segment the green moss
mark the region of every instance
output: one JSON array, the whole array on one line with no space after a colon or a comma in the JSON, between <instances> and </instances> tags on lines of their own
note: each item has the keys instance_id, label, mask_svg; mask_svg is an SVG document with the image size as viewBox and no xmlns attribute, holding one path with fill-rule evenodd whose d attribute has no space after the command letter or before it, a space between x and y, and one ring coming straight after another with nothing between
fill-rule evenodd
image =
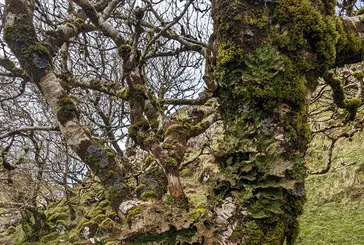
<instances>
[{"instance_id":1,"label":"green moss","mask_svg":"<svg viewBox=\"0 0 364 245\"><path fill-rule=\"evenodd\" d=\"M113 221L109 218L107 218L101 222L99 226L99 230L104 229L102 230L111 231L114 227L115 229L115 225L116 225L114 221Z\"/></svg>"},{"instance_id":2,"label":"green moss","mask_svg":"<svg viewBox=\"0 0 364 245\"><path fill-rule=\"evenodd\" d=\"M205 106L212 106L213 104L213 100L209 100L205 102L204 105Z\"/></svg>"},{"instance_id":3,"label":"green moss","mask_svg":"<svg viewBox=\"0 0 364 245\"><path fill-rule=\"evenodd\" d=\"M9 59L7 58L0 58L0 65L9 71L12 71L15 67L15 63Z\"/></svg>"},{"instance_id":4,"label":"green moss","mask_svg":"<svg viewBox=\"0 0 364 245\"><path fill-rule=\"evenodd\" d=\"M155 158L153 156L149 155L145 160L145 164L149 166L151 163L155 161Z\"/></svg>"},{"instance_id":5,"label":"green moss","mask_svg":"<svg viewBox=\"0 0 364 245\"><path fill-rule=\"evenodd\" d=\"M260 29L261 29L265 28L268 24L268 17L263 9L258 9L260 10L253 10L253 14L250 16L248 21L250 25L258 27ZM242 20L242 15L238 15L238 20Z\"/></svg>"},{"instance_id":6,"label":"green moss","mask_svg":"<svg viewBox=\"0 0 364 245\"><path fill-rule=\"evenodd\" d=\"M172 157L170 157L166 162L166 166L169 167L178 167L179 165L178 161L174 158Z\"/></svg>"},{"instance_id":7,"label":"green moss","mask_svg":"<svg viewBox=\"0 0 364 245\"><path fill-rule=\"evenodd\" d=\"M194 222L204 218L206 218L206 217L208 210L206 208L198 207L196 208L195 208L189 211L189 218L193 220Z\"/></svg>"},{"instance_id":8,"label":"green moss","mask_svg":"<svg viewBox=\"0 0 364 245\"><path fill-rule=\"evenodd\" d=\"M72 23L67 22L65 25L67 27L72 29L74 33L75 32L77 31L77 27Z\"/></svg>"},{"instance_id":9,"label":"green moss","mask_svg":"<svg viewBox=\"0 0 364 245\"><path fill-rule=\"evenodd\" d=\"M316 73L321 74L335 63L336 53L336 44L339 38L339 33L336 31L335 18L331 16L322 16L318 9L308 0L289 0L287 1L281 1L275 10L273 15L275 21L285 26L286 29L284 33L279 33L273 30L271 36L274 44L275 44L290 57L296 56L296 60L299 56L300 66L304 68L311 70ZM306 60L301 51L307 44L308 42L314 50L313 51L317 56L317 60Z\"/></svg>"},{"instance_id":10,"label":"green moss","mask_svg":"<svg viewBox=\"0 0 364 245\"><path fill-rule=\"evenodd\" d=\"M156 192L153 188L153 190L146 191L142 193L140 199L143 201L148 201L153 200L157 198L156 193Z\"/></svg>"},{"instance_id":11,"label":"green moss","mask_svg":"<svg viewBox=\"0 0 364 245\"><path fill-rule=\"evenodd\" d=\"M174 146L168 143L163 143L162 146L162 148L167 150L174 149Z\"/></svg>"},{"instance_id":12,"label":"green moss","mask_svg":"<svg viewBox=\"0 0 364 245\"><path fill-rule=\"evenodd\" d=\"M131 46L129 45L120 45L118 48L118 52L119 56L124 57L125 57L127 54L128 56L131 51Z\"/></svg>"},{"instance_id":13,"label":"green moss","mask_svg":"<svg viewBox=\"0 0 364 245\"><path fill-rule=\"evenodd\" d=\"M254 106L255 106L265 109L266 111L270 111L283 103L296 106L300 105L304 103L306 91L304 80L299 76L296 75L294 64L286 57L280 54L274 47L262 45L246 57L245 62L249 69L242 71L242 81L239 88L234 92L242 95L248 103L249 102Z\"/></svg>"},{"instance_id":14,"label":"green moss","mask_svg":"<svg viewBox=\"0 0 364 245\"><path fill-rule=\"evenodd\" d=\"M233 237L237 241L250 238L245 244L279 244L285 236L289 240L294 241L297 228L294 224L304 202L304 193L298 186L293 196L286 179L303 181L306 174L303 157L297 155L305 150L310 134L306 116L306 78L319 76L335 63L337 42L339 35L336 30L334 18L323 16L310 1L289 0L277 2L274 6L272 24L259 31L259 22L247 10L245 19L241 20L241 25L227 35L218 31L217 75L219 86L218 94L222 115L226 124L224 144L227 153L217 159L221 167L222 178L213 188L214 194L211 200L218 203L228 195L232 195L249 211L251 220L236 227ZM238 28L255 30L254 38L245 37ZM258 12L264 9L257 7L252 3L248 3L249 7L237 8L242 12L254 7ZM220 10L225 14L224 18L231 21L230 11ZM307 46L311 47L313 56L307 55ZM262 27L265 19L263 12L257 17L262 19ZM332 2L327 2L328 6L332 9ZM283 167L277 173L279 166Z\"/></svg>"},{"instance_id":15,"label":"green moss","mask_svg":"<svg viewBox=\"0 0 364 245\"><path fill-rule=\"evenodd\" d=\"M232 63L234 63L242 57L242 50L236 46L233 42L228 42L220 44L218 52L217 61L218 59L218 64L220 67L229 65Z\"/></svg>"},{"instance_id":16,"label":"green moss","mask_svg":"<svg viewBox=\"0 0 364 245\"><path fill-rule=\"evenodd\" d=\"M361 99L359 98L346 98L344 93L344 89L341 80L337 77L335 77L333 72L329 72L325 74L324 79L325 81L332 89L334 103L340 108L346 109L348 111L349 115L349 120L354 120L356 115L357 109L360 107L361 103Z\"/></svg>"},{"instance_id":17,"label":"green moss","mask_svg":"<svg viewBox=\"0 0 364 245\"><path fill-rule=\"evenodd\" d=\"M42 237L39 242L42 244L42 243L45 244L51 244L50 242L57 239L60 235L58 232L51 232L53 233L49 233L49 234Z\"/></svg>"},{"instance_id":18,"label":"green moss","mask_svg":"<svg viewBox=\"0 0 364 245\"><path fill-rule=\"evenodd\" d=\"M145 143L147 144L151 144L149 143L153 142L154 138L153 136L149 136L145 139Z\"/></svg>"},{"instance_id":19,"label":"green moss","mask_svg":"<svg viewBox=\"0 0 364 245\"><path fill-rule=\"evenodd\" d=\"M346 98L344 101L345 109L348 111L349 115L349 120L352 121L355 119L358 108L361 106L362 102L360 98Z\"/></svg>"},{"instance_id":20,"label":"green moss","mask_svg":"<svg viewBox=\"0 0 364 245\"><path fill-rule=\"evenodd\" d=\"M142 211L147 205L148 204L142 204L128 211L127 218L129 220L135 220Z\"/></svg>"},{"instance_id":21,"label":"green moss","mask_svg":"<svg viewBox=\"0 0 364 245\"><path fill-rule=\"evenodd\" d=\"M115 158L115 154L112 149L111 149L108 147L102 147L102 151L103 149L106 153L107 157L111 159L114 158Z\"/></svg>"},{"instance_id":22,"label":"green moss","mask_svg":"<svg viewBox=\"0 0 364 245\"><path fill-rule=\"evenodd\" d=\"M355 15L360 15L364 14L364 7L363 7L359 9L355 12Z\"/></svg>"},{"instance_id":23,"label":"green moss","mask_svg":"<svg viewBox=\"0 0 364 245\"><path fill-rule=\"evenodd\" d=\"M167 128L165 132L165 136L171 134L171 133L186 134L190 128L188 124L180 123L182 124L175 124Z\"/></svg>"},{"instance_id":24,"label":"green moss","mask_svg":"<svg viewBox=\"0 0 364 245\"><path fill-rule=\"evenodd\" d=\"M364 23L364 16L361 16L360 18L360 22L363 23Z\"/></svg>"},{"instance_id":25,"label":"green moss","mask_svg":"<svg viewBox=\"0 0 364 245\"><path fill-rule=\"evenodd\" d=\"M140 184L136 187L135 192L137 192L142 189L146 187L146 185L144 184Z\"/></svg>"},{"instance_id":26,"label":"green moss","mask_svg":"<svg viewBox=\"0 0 364 245\"><path fill-rule=\"evenodd\" d=\"M172 226L169 230L160 234L156 233L144 233L141 235L129 238L126 242L126 244L134 245L155 244L196 244L192 241L191 237L192 239L198 230L194 227L190 227L186 229L177 230Z\"/></svg>"},{"instance_id":27,"label":"green moss","mask_svg":"<svg viewBox=\"0 0 364 245\"><path fill-rule=\"evenodd\" d=\"M362 80L364 77L364 72L360 71L356 71L351 75L354 77L359 80Z\"/></svg>"},{"instance_id":28,"label":"green moss","mask_svg":"<svg viewBox=\"0 0 364 245\"><path fill-rule=\"evenodd\" d=\"M57 220L56 224L58 224L62 225L66 228L68 228L70 226L70 222L65 220Z\"/></svg>"},{"instance_id":29,"label":"green moss","mask_svg":"<svg viewBox=\"0 0 364 245\"><path fill-rule=\"evenodd\" d=\"M116 245L120 243L120 241L116 240L114 241L109 241L104 245Z\"/></svg>"},{"instance_id":30,"label":"green moss","mask_svg":"<svg viewBox=\"0 0 364 245\"><path fill-rule=\"evenodd\" d=\"M79 114L79 113L73 100L69 97L64 97L60 99L59 98L57 112L57 118L59 122L63 125L67 123L69 121L73 120L74 118L78 118Z\"/></svg>"},{"instance_id":31,"label":"green moss","mask_svg":"<svg viewBox=\"0 0 364 245\"><path fill-rule=\"evenodd\" d=\"M83 25L85 22L85 20L80 18L76 18L74 21L74 22L80 24L78 25Z\"/></svg>"},{"instance_id":32,"label":"green moss","mask_svg":"<svg viewBox=\"0 0 364 245\"><path fill-rule=\"evenodd\" d=\"M49 53L43 44L38 42L36 33L34 28L32 19L32 15L28 16L21 14L13 26L7 25L4 28L3 32L5 41L6 41L12 51L17 57L19 61L22 68L26 71L28 76L29 76L36 81L41 78L44 74L45 70L43 69L49 66Z\"/></svg>"},{"instance_id":33,"label":"green moss","mask_svg":"<svg viewBox=\"0 0 364 245\"><path fill-rule=\"evenodd\" d=\"M114 178L114 176L118 174L118 173L112 170L108 170L108 176L111 176L109 177Z\"/></svg>"},{"instance_id":34,"label":"green moss","mask_svg":"<svg viewBox=\"0 0 364 245\"><path fill-rule=\"evenodd\" d=\"M18 157L15 159L15 163L13 164L18 165L25 163L25 162L27 158L24 156L19 156L21 157Z\"/></svg>"},{"instance_id":35,"label":"green moss","mask_svg":"<svg viewBox=\"0 0 364 245\"><path fill-rule=\"evenodd\" d=\"M339 34L339 39L336 45L337 56L336 60L336 64L339 65L347 63L354 63L363 58L364 46L359 35L356 32L356 30L350 30L350 28L347 28L347 30L344 30L343 24L341 20L339 18L336 22L336 27L337 31Z\"/></svg>"},{"instance_id":36,"label":"green moss","mask_svg":"<svg viewBox=\"0 0 364 245\"><path fill-rule=\"evenodd\" d=\"M264 233L261 228L257 225L255 221L249 221L244 224L236 226L231 237L231 239L235 240L235 241L243 237L249 237L249 241L245 244L250 244L255 245L262 244L262 238L264 237Z\"/></svg>"},{"instance_id":37,"label":"green moss","mask_svg":"<svg viewBox=\"0 0 364 245\"><path fill-rule=\"evenodd\" d=\"M72 231L68 233L68 241L73 242L77 241L78 239L79 241L80 234L78 230L72 230Z\"/></svg>"},{"instance_id":38,"label":"green moss","mask_svg":"<svg viewBox=\"0 0 364 245\"><path fill-rule=\"evenodd\" d=\"M120 98L125 100L129 100L130 95L129 90L128 88L123 87L117 90L117 92L118 97L120 97Z\"/></svg>"},{"instance_id":39,"label":"green moss","mask_svg":"<svg viewBox=\"0 0 364 245\"><path fill-rule=\"evenodd\" d=\"M102 201L101 201L98 206L98 207L102 208L106 208L110 206L110 201L106 199Z\"/></svg>"},{"instance_id":40,"label":"green moss","mask_svg":"<svg viewBox=\"0 0 364 245\"><path fill-rule=\"evenodd\" d=\"M48 48L41 43L39 42L38 42L34 45L30 45L27 50L29 56L30 55L31 55L35 53L41 54L46 56L50 58L51 57L49 52Z\"/></svg>"},{"instance_id":41,"label":"green moss","mask_svg":"<svg viewBox=\"0 0 364 245\"><path fill-rule=\"evenodd\" d=\"M16 232L16 227L12 226L11 226L6 230L6 234L9 235L10 235Z\"/></svg>"},{"instance_id":42,"label":"green moss","mask_svg":"<svg viewBox=\"0 0 364 245\"><path fill-rule=\"evenodd\" d=\"M48 217L47 220L50 222L54 222L60 220L64 220L69 218L68 208L66 207L64 207L68 209L64 211L57 211L57 209L55 210L53 210L53 214Z\"/></svg>"},{"instance_id":43,"label":"green moss","mask_svg":"<svg viewBox=\"0 0 364 245\"><path fill-rule=\"evenodd\" d=\"M148 132L150 128L149 122L147 120L143 119L141 120L136 122L131 125L128 130L129 137L138 144L140 144L142 145L144 141L148 136Z\"/></svg>"}]
</instances>

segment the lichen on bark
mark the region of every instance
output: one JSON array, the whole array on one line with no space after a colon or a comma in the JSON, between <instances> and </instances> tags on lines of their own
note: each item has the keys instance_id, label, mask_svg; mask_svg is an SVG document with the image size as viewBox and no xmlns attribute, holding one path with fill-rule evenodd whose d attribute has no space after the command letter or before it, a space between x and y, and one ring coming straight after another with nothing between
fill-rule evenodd
<instances>
[{"instance_id":1,"label":"lichen on bark","mask_svg":"<svg viewBox=\"0 0 364 245\"><path fill-rule=\"evenodd\" d=\"M335 60L335 44L337 37L334 26L329 18L323 17L308 0L303 2L292 0L275 3L268 3L264 6L247 2L237 1L230 5L225 1L215 1L214 18L217 35L218 54L217 59L218 95L220 102L222 116L226 124L224 154L218 158L223 175L214 189L215 202L219 203L229 197L240 208L244 208L245 215L236 218L237 227L230 239L245 244L281 244L285 241L292 245L297 234L297 217L302 213L305 196L303 183L306 173L304 162L304 154L310 133L306 117L306 73L317 75L321 69L328 69ZM315 63L304 55L307 42L314 47ZM252 13L260 13L258 22ZM306 37L310 34L314 37L309 41ZM262 20L267 22L263 29ZM252 226L256 232L252 233ZM236 18L239 13L242 17Z\"/></svg>"}]
</instances>

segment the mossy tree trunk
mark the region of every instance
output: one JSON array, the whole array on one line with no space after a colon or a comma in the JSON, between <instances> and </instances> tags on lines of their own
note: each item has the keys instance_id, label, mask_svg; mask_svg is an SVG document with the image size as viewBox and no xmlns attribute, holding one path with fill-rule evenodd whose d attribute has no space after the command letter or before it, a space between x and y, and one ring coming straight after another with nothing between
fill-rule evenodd
<instances>
[{"instance_id":1,"label":"mossy tree trunk","mask_svg":"<svg viewBox=\"0 0 364 245\"><path fill-rule=\"evenodd\" d=\"M224 177L216 184L214 192L218 205L229 203L232 208L228 222L221 222L221 226L228 226L227 231L220 234L221 241L230 241L230 244L284 244L293 244L298 232L297 218L302 212L305 199L304 180L306 176L304 157L310 134L306 113L307 111L308 89L315 86L314 82L330 68L349 56L342 51L347 48L351 49L348 41L341 41L349 35L344 33L342 22L334 17L335 1L305 0L261 1L243 1L213 0L213 14L217 53L217 68L218 96L221 106L221 112L226 125L225 145L226 153L219 158L219 163L223 169ZM358 50L362 50L362 41L357 42ZM360 51L351 54L361 56Z\"/></svg>"}]
</instances>

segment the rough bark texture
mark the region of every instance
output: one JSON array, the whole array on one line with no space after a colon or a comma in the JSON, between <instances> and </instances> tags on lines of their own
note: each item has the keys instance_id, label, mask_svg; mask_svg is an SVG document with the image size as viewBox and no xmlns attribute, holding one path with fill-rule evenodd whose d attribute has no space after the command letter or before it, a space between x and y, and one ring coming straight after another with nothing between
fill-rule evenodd
<instances>
[{"instance_id":1,"label":"rough bark texture","mask_svg":"<svg viewBox=\"0 0 364 245\"><path fill-rule=\"evenodd\" d=\"M305 199L304 180L306 173L304 162L304 154L310 133L307 123L306 112L306 76L317 77L335 62L335 45L337 38L333 17L323 14L332 11L320 1L274 1L257 3L257 1L239 1L215 0L213 12L216 33L218 91L222 115L226 124L225 153L218 159L225 175L214 188L216 201L230 210L230 215L221 221L229 230L221 235L221 244L284 244L293 244L298 232L297 217L301 214Z\"/></svg>"},{"instance_id":2,"label":"rough bark texture","mask_svg":"<svg viewBox=\"0 0 364 245\"><path fill-rule=\"evenodd\" d=\"M302 208L305 201L304 180L306 173L304 162L304 156L310 133L306 116L306 100L307 88L315 85L310 83L326 73L329 68L349 62L362 60L363 43L360 29L364 27L357 19L351 18L338 19L334 15L335 1L306 0L266 1L240 1L214 0L213 5L214 28L216 32L218 96L221 106L221 112L226 124L225 146L226 150L219 160L225 176L215 187L215 196L218 203L230 210L228 217L220 220L224 227L228 227L228 231L222 234L221 244L284 244L293 244L298 232L297 218L302 212Z\"/></svg>"}]
</instances>

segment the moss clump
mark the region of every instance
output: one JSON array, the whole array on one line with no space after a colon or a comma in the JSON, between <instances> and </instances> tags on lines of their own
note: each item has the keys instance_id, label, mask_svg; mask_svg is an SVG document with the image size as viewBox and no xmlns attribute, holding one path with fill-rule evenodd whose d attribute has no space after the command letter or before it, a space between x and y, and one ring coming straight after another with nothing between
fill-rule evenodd
<instances>
[{"instance_id":1,"label":"moss clump","mask_svg":"<svg viewBox=\"0 0 364 245\"><path fill-rule=\"evenodd\" d=\"M55 240L61 235L57 232L51 232L53 233L49 233L48 235L42 237L39 242L42 244L52 244L51 241Z\"/></svg>"},{"instance_id":2,"label":"moss clump","mask_svg":"<svg viewBox=\"0 0 364 245\"><path fill-rule=\"evenodd\" d=\"M30 45L27 50L28 54L28 55L32 55L32 54L36 53L47 56L50 58L50 54L48 48L41 43L39 42L38 42L34 45Z\"/></svg>"},{"instance_id":3,"label":"moss clump","mask_svg":"<svg viewBox=\"0 0 364 245\"><path fill-rule=\"evenodd\" d=\"M240 238L247 237L249 238L249 242L246 244L262 244L262 240L264 236L264 233L262 229L257 225L255 221L249 221L244 224L240 225L237 225L234 230L231 237L232 240L235 241L239 240Z\"/></svg>"},{"instance_id":4,"label":"moss clump","mask_svg":"<svg viewBox=\"0 0 364 245\"><path fill-rule=\"evenodd\" d=\"M76 31L76 27L71 23L67 22L65 25L66 27L70 28L75 32Z\"/></svg>"},{"instance_id":5,"label":"moss clump","mask_svg":"<svg viewBox=\"0 0 364 245\"><path fill-rule=\"evenodd\" d=\"M364 55L364 46L362 41L356 30L351 30L347 27L345 31L342 20L338 19L336 22L336 29L340 36L336 46L337 55L336 62L337 65L340 65L348 63L355 63L362 59Z\"/></svg>"},{"instance_id":6,"label":"moss clump","mask_svg":"<svg viewBox=\"0 0 364 245\"><path fill-rule=\"evenodd\" d=\"M129 128L128 131L129 136L132 140L138 144L143 145L145 140L147 139L149 135L148 134L150 127L150 125L148 121L144 119L142 119L138 121L133 123Z\"/></svg>"},{"instance_id":7,"label":"moss clump","mask_svg":"<svg viewBox=\"0 0 364 245\"><path fill-rule=\"evenodd\" d=\"M166 161L166 168L171 168L180 166L179 165L179 163L175 158L171 157Z\"/></svg>"},{"instance_id":8,"label":"moss clump","mask_svg":"<svg viewBox=\"0 0 364 245\"><path fill-rule=\"evenodd\" d=\"M128 220L132 221L136 219L142 211L147 205L148 204L142 204L128 211L127 218Z\"/></svg>"},{"instance_id":9,"label":"moss clump","mask_svg":"<svg viewBox=\"0 0 364 245\"><path fill-rule=\"evenodd\" d=\"M190 227L186 229L177 230L172 226L169 230L160 234L156 233L145 233L141 235L138 234L137 236L129 238L126 242L126 244L134 245L155 244L199 244L192 241L197 231L196 227Z\"/></svg>"},{"instance_id":10,"label":"moss clump","mask_svg":"<svg viewBox=\"0 0 364 245\"><path fill-rule=\"evenodd\" d=\"M168 127L165 132L165 136L170 135L168 134L175 133L185 135L187 134L191 127L189 124L183 123L179 123L181 124L175 124Z\"/></svg>"},{"instance_id":11,"label":"moss clump","mask_svg":"<svg viewBox=\"0 0 364 245\"><path fill-rule=\"evenodd\" d=\"M60 220L64 220L69 218L69 214L68 210L62 212L58 212L52 211L55 212L46 219L50 222L55 222ZM67 207L64 208L68 209Z\"/></svg>"},{"instance_id":12,"label":"moss clump","mask_svg":"<svg viewBox=\"0 0 364 245\"><path fill-rule=\"evenodd\" d=\"M85 22L85 20L80 18L77 18L73 21L76 23L80 25L83 25Z\"/></svg>"},{"instance_id":13,"label":"moss clump","mask_svg":"<svg viewBox=\"0 0 364 245\"><path fill-rule=\"evenodd\" d=\"M128 88L122 87L121 88L116 90L117 94L118 97L125 100L129 100L130 98L130 93Z\"/></svg>"},{"instance_id":14,"label":"moss clump","mask_svg":"<svg viewBox=\"0 0 364 245\"><path fill-rule=\"evenodd\" d=\"M137 192L145 188L146 187L148 187L144 184L140 184L136 187L135 192Z\"/></svg>"},{"instance_id":15,"label":"moss clump","mask_svg":"<svg viewBox=\"0 0 364 245\"><path fill-rule=\"evenodd\" d=\"M15 63L9 59L7 58L0 58L0 65L9 71L13 71L15 67Z\"/></svg>"},{"instance_id":16,"label":"moss clump","mask_svg":"<svg viewBox=\"0 0 364 245\"><path fill-rule=\"evenodd\" d=\"M273 14L273 20L285 28L284 33L273 29L271 36L274 44L275 44L291 58L296 59L299 63L300 69L304 68L306 71L310 70L318 74L321 74L335 63L336 55L336 44L339 38L339 34L336 30L335 20L333 16L323 16L317 8L308 0L290 0L286 1L280 1ZM309 43L318 59L308 59L303 56L302 49Z\"/></svg>"},{"instance_id":17,"label":"moss clump","mask_svg":"<svg viewBox=\"0 0 364 245\"><path fill-rule=\"evenodd\" d=\"M78 118L79 114L79 113L73 100L69 97L64 97L60 99L59 99L58 103L57 114L57 118L59 122L63 125L64 125L69 121L74 120L72 119Z\"/></svg>"},{"instance_id":18,"label":"moss clump","mask_svg":"<svg viewBox=\"0 0 364 245\"><path fill-rule=\"evenodd\" d=\"M101 222L99 226L99 229L108 230L106 231L111 231L115 226L115 222L110 219L111 218L107 218Z\"/></svg>"},{"instance_id":19,"label":"moss clump","mask_svg":"<svg viewBox=\"0 0 364 245\"><path fill-rule=\"evenodd\" d=\"M153 156L149 155L145 160L145 164L148 166L155 161L155 158Z\"/></svg>"},{"instance_id":20,"label":"moss clump","mask_svg":"<svg viewBox=\"0 0 364 245\"><path fill-rule=\"evenodd\" d=\"M249 18L248 23L249 21L249 25L255 26L259 29L261 29L265 28L268 24L268 16L264 10L262 9L255 9L257 10L252 9L253 13ZM238 15L237 18L240 19L242 18L242 15Z\"/></svg>"},{"instance_id":21,"label":"moss clump","mask_svg":"<svg viewBox=\"0 0 364 245\"><path fill-rule=\"evenodd\" d=\"M218 59L218 65L221 67L225 67L231 65L233 65L236 61L241 60L242 56L243 53L241 49L236 46L233 42L228 41L221 44L219 47L217 61Z\"/></svg>"},{"instance_id":22,"label":"moss clump","mask_svg":"<svg viewBox=\"0 0 364 245\"><path fill-rule=\"evenodd\" d=\"M120 57L124 57L128 55L129 55L129 54L131 51L131 46L129 45L120 45L118 48L118 53Z\"/></svg>"},{"instance_id":23,"label":"moss clump","mask_svg":"<svg viewBox=\"0 0 364 245\"><path fill-rule=\"evenodd\" d=\"M27 75L36 81L41 78L44 74L45 70L43 69L49 66L49 55L48 51L45 46L38 42L37 37L34 26L32 24L32 14L28 19L27 15L20 14L17 19L15 25L6 25L4 28L4 38L7 43L12 51L17 57L19 61L21 66L27 73Z\"/></svg>"},{"instance_id":24,"label":"moss clump","mask_svg":"<svg viewBox=\"0 0 364 245\"><path fill-rule=\"evenodd\" d=\"M6 234L9 235L10 235L16 232L16 227L12 226L11 226L6 230Z\"/></svg>"},{"instance_id":25,"label":"moss clump","mask_svg":"<svg viewBox=\"0 0 364 245\"><path fill-rule=\"evenodd\" d=\"M196 208L195 208L191 210L190 211L188 215L190 216L188 217L194 221L194 222L200 220L204 218L206 218L206 217L208 210L206 208L198 207Z\"/></svg>"},{"instance_id":26,"label":"moss clump","mask_svg":"<svg viewBox=\"0 0 364 245\"><path fill-rule=\"evenodd\" d=\"M102 151L103 150L106 152L106 156L111 159L114 158L115 158L115 154L112 149L111 149L108 147L102 147Z\"/></svg>"},{"instance_id":27,"label":"moss clump","mask_svg":"<svg viewBox=\"0 0 364 245\"><path fill-rule=\"evenodd\" d=\"M154 190L149 190L144 192L143 192L140 197L141 200L144 201L148 201L153 200L157 198L156 193L156 191Z\"/></svg>"},{"instance_id":28,"label":"moss clump","mask_svg":"<svg viewBox=\"0 0 364 245\"><path fill-rule=\"evenodd\" d=\"M356 71L351 75L354 77L358 80L362 80L364 77L364 72L360 71Z\"/></svg>"},{"instance_id":29,"label":"moss clump","mask_svg":"<svg viewBox=\"0 0 364 245\"><path fill-rule=\"evenodd\" d=\"M360 18L360 22L363 23L364 23L364 16L361 16Z\"/></svg>"},{"instance_id":30,"label":"moss clump","mask_svg":"<svg viewBox=\"0 0 364 245\"><path fill-rule=\"evenodd\" d=\"M163 149L169 150L174 149L174 146L171 144L167 143L163 143L162 146Z\"/></svg>"},{"instance_id":31,"label":"moss clump","mask_svg":"<svg viewBox=\"0 0 364 245\"><path fill-rule=\"evenodd\" d=\"M262 45L247 56L244 62L249 69L242 71L242 82L239 89L235 93L239 92L251 105L270 111L274 108L277 108L280 104L284 103L298 106L304 103L306 91L304 80L296 74L296 71L290 59L282 55L272 46L266 45Z\"/></svg>"},{"instance_id":32,"label":"moss clump","mask_svg":"<svg viewBox=\"0 0 364 245\"><path fill-rule=\"evenodd\" d=\"M346 98L344 93L344 89L342 83L340 79L334 76L333 72L327 72L324 77L325 82L332 88L333 98L335 104L340 108L346 109L348 111L349 115L349 120L354 120L356 115L357 109L360 107L361 103L361 99L359 98Z\"/></svg>"}]
</instances>

